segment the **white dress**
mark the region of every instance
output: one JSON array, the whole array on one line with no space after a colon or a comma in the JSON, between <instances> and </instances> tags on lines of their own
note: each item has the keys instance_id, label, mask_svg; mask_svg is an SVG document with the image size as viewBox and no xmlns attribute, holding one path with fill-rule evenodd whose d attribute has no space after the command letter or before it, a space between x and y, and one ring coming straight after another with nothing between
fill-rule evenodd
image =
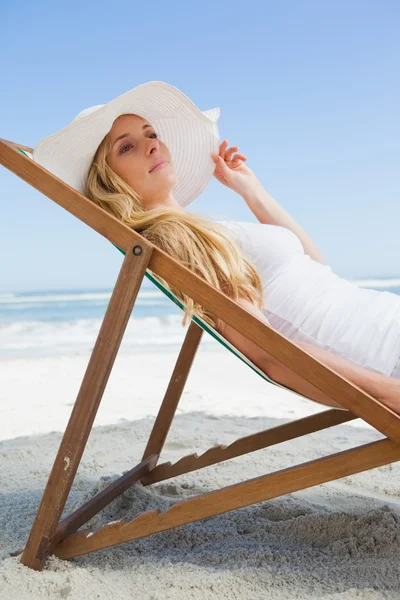
<instances>
[{"instance_id":1,"label":"white dress","mask_svg":"<svg viewBox=\"0 0 400 600\"><path fill-rule=\"evenodd\" d=\"M218 221L230 230L246 255L251 259L258 271L263 284L264 313L273 327L287 338L311 343L345 358L359 365L393 377L400 378L400 296L386 291L378 291L361 287L336 275L328 265L323 265L306 254L298 237L290 230L281 226L248 222Z\"/></svg>"}]
</instances>

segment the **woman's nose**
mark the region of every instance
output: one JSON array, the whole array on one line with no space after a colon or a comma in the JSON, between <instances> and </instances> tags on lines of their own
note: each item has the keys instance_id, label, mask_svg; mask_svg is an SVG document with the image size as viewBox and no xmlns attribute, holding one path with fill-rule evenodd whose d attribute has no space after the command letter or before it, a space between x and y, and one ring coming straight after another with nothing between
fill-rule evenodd
<instances>
[{"instance_id":1,"label":"woman's nose","mask_svg":"<svg viewBox=\"0 0 400 600\"><path fill-rule=\"evenodd\" d=\"M150 142L148 148L148 153L151 154L156 152L159 151L159 143L157 139L150 139Z\"/></svg>"}]
</instances>

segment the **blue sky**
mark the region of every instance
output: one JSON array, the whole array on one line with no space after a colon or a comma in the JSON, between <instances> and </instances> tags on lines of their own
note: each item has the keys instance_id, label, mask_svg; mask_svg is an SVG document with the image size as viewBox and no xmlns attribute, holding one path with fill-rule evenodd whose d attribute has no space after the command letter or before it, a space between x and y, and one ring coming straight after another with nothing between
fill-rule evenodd
<instances>
[{"instance_id":1,"label":"blue sky","mask_svg":"<svg viewBox=\"0 0 400 600\"><path fill-rule=\"evenodd\" d=\"M312 237L335 272L344 277L400 276L400 35L400 4L395 1L315 1L201 2L198 8L189 1L155 2L50 2L18 3L0 0L0 59L2 92L0 96L0 136L31 146L66 125L84 107L103 103L146 81L161 80L180 88L203 110L221 106L220 133L248 156L248 164L271 194ZM123 256L106 240L0 166L0 291L112 287L117 276ZM224 215L239 220L256 220L241 197L212 179L206 190L191 205L191 209L208 214Z\"/></svg>"}]
</instances>

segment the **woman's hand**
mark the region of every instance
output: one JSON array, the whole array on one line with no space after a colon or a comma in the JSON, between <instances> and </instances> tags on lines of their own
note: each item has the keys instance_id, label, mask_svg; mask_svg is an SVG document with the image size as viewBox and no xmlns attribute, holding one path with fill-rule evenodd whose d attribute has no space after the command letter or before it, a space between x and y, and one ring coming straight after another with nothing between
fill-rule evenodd
<instances>
[{"instance_id":1,"label":"woman's hand","mask_svg":"<svg viewBox=\"0 0 400 600\"><path fill-rule=\"evenodd\" d=\"M219 154L213 154L212 157L216 164L214 175L218 181L243 196L255 187L260 185L259 181L253 171L245 165L247 157L242 154L238 154L239 147L235 146L228 149L228 140L224 140L221 144L219 150Z\"/></svg>"}]
</instances>

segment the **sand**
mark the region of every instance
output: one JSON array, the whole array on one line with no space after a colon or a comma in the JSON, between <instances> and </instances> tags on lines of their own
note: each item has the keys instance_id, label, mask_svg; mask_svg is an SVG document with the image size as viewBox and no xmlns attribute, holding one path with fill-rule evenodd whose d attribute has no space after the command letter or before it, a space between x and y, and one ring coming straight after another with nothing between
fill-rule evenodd
<instances>
[{"instance_id":1,"label":"sand","mask_svg":"<svg viewBox=\"0 0 400 600\"><path fill-rule=\"evenodd\" d=\"M175 529L67 561L51 557L41 573L25 568L11 553L23 547L88 361L84 356L9 360L0 362L0 599L147 599L289 599L293 598L356 599L398 598L400 594L400 498L399 493L400 467L397 463ZM268 384L228 352L211 349L199 352L160 460L164 462L194 452L201 454L208 448L323 409L316 404ZM118 356L66 507L65 515L140 460L175 359L175 352L161 354L122 354ZM237 458L148 487L136 484L89 523L95 528L116 519L131 519L141 511L154 508L165 510L182 499L383 437L358 420L329 430Z\"/></svg>"}]
</instances>

